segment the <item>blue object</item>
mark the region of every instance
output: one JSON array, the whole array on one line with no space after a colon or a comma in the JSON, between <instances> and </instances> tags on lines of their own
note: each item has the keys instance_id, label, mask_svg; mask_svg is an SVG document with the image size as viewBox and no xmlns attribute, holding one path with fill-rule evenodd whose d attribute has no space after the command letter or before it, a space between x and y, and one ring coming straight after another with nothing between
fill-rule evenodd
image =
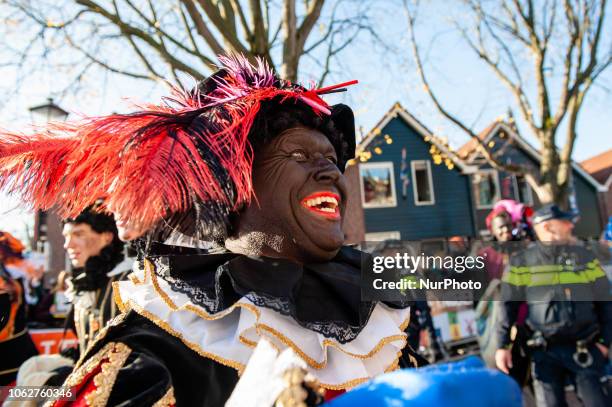
<instances>
[{"instance_id":1,"label":"blue object","mask_svg":"<svg viewBox=\"0 0 612 407\"><path fill-rule=\"evenodd\" d=\"M612 216L610 216L607 224L605 230L604 236L605 240L610 241L612 241Z\"/></svg>"},{"instance_id":2,"label":"blue object","mask_svg":"<svg viewBox=\"0 0 612 407\"><path fill-rule=\"evenodd\" d=\"M437 406L471 407L484 406L507 407L522 407L521 391L517 383L510 377L496 370L486 368L483 361L479 357L471 356L458 362L431 366L415 369L404 369L379 376L332 400L323 406L328 407L374 407L378 406L401 407L428 407Z\"/></svg>"}]
</instances>

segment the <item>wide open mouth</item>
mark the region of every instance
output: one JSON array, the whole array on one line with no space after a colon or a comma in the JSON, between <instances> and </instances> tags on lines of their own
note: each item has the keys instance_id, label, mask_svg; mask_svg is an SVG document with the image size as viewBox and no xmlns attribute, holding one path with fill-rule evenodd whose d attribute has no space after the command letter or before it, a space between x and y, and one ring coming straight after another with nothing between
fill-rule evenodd
<instances>
[{"instance_id":1,"label":"wide open mouth","mask_svg":"<svg viewBox=\"0 0 612 407\"><path fill-rule=\"evenodd\" d=\"M336 219L340 218L340 205L341 199L339 195L335 193L327 191L321 191L312 194L301 200L301 204L310 211L318 215L331 219Z\"/></svg>"}]
</instances>

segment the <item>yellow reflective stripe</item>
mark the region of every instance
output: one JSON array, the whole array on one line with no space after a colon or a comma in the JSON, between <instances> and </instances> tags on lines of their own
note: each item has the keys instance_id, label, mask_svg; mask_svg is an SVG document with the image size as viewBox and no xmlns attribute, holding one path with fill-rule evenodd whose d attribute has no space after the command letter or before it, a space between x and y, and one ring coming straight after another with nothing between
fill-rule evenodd
<instances>
[{"instance_id":1,"label":"yellow reflective stripe","mask_svg":"<svg viewBox=\"0 0 612 407\"><path fill-rule=\"evenodd\" d=\"M556 272L563 271L564 267L563 265L538 265L540 266L520 267L511 267L511 271L517 273L537 273Z\"/></svg>"},{"instance_id":2,"label":"yellow reflective stripe","mask_svg":"<svg viewBox=\"0 0 612 407\"><path fill-rule=\"evenodd\" d=\"M547 271L543 271L540 265L540 270L536 272L524 272L525 267L511 267L508 273L505 274L502 279L506 283L517 286L538 286L564 284L586 284L594 282L598 278L606 277L605 272L599 267L576 271L558 271L559 268L549 267ZM561 265L561 270L564 268Z\"/></svg>"},{"instance_id":3,"label":"yellow reflective stripe","mask_svg":"<svg viewBox=\"0 0 612 407\"><path fill-rule=\"evenodd\" d=\"M529 286L531 279L531 274L525 273L517 273L513 272L511 267L510 272L503 275L502 280L503 281L509 284L517 286Z\"/></svg>"},{"instance_id":4,"label":"yellow reflective stripe","mask_svg":"<svg viewBox=\"0 0 612 407\"><path fill-rule=\"evenodd\" d=\"M596 267L591 268L584 271L589 277L592 281L594 281L598 278L605 277L607 278L605 273L603 269L600 267L596 266Z\"/></svg>"},{"instance_id":5,"label":"yellow reflective stripe","mask_svg":"<svg viewBox=\"0 0 612 407\"><path fill-rule=\"evenodd\" d=\"M582 272L577 273L569 272L563 272L558 274L558 284L577 284L581 283L586 284L592 282L587 274Z\"/></svg>"},{"instance_id":6,"label":"yellow reflective stripe","mask_svg":"<svg viewBox=\"0 0 612 407\"><path fill-rule=\"evenodd\" d=\"M587 263L587 266L591 268L601 267L599 260L598 259L594 259L593 261Z\"/></svg>"}]
</instances>

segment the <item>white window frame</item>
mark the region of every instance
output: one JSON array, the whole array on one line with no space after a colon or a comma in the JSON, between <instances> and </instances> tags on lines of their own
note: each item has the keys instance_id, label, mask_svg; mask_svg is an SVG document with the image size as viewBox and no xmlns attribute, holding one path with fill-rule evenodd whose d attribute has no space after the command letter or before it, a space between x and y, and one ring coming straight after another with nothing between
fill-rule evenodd
<instances>
[{"instance_id":1,"label":"white window frame","mask_svg":"<svg viewBox=\"0 0 612 407\"><path fill-rule=\"evenodd\" d=\"M499 175L497 170L493 169L482 169L472 176L471 183L471 190L474 195L473 197L476 204L476 209L492 209L496 201L500 200L500 194ZM486 173L490 173L494 175L495 190L495 194L492 200L492 204L486 205L481 205L479 201L478 197L474 191L473 187L475 183L474 182L474 177L480 174L484 174Z\"/></svg>"},{"instance_id":2,"label":"white window frame","mask_svg":"<svg viewBox=\"0 0 612 407\"><path fill-rule=\"evenodd\" d=\"M414 205L418 206L433 205L435 204L435 194L430 161L428 160L414 160L410 162L411 168L411 173ZM428 180L431 194L431 200L427 201L418 201L417 185L416 180L415 172L415 168L417 164L424 164L427 171L428 176Z\"/></svg>"},{"instance_id":3,"label":"white window frame","mask_svg":"<svg viewBox=\"0 0 612 407\"><path fill-rule=\"evenodd\" d=\"M369 242L373 242L391 240L401 240L401 233L398 231L387 231L383 232L377 232L365 233L365 241Z\"/></svg>"},{"instance_id":4,"label":"white window frame","mask_svg":"<svg viewBox=\"0 0 612 407\"><path fill-rule=\"evenodd\" d=\"M521 202L519 198L520 198L520 192L518 183L518 179L517 175L513 175L515 191L515 199L516 201L524 204L529 206L533 206L534 205L533 200L533 192L531 187L528 182L527 184L528 188L528 202Z\"/></svg>"},{"instance_id":5,"label":"white window frame","mask_svg":"<svg viewBox=\"0 0 612 407\"><path fill-rule=\"evenodd\" d=\"M396 207L397 205L396 188L394 176L394 167L393 162L390 161L386 162L364 163L359 164L359 179L361 196L361 200L363 208L367 209L374 208L383 208ZM365 196L364 185L362 177L362 169L367 169L370 168L374 169L381 168L388 169L390 173L391 191L392 199L392 203L387 204L367 203L365 201Z\"/></svg>"}]
</instances>

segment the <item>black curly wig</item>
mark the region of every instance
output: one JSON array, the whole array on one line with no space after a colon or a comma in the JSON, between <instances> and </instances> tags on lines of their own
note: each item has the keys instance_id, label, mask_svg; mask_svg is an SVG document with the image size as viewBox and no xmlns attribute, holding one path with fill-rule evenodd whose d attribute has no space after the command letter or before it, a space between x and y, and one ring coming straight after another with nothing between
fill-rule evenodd
<instances>
[{"instance_id":1,"label":"black curly wig","mask_svg":"<svg viewBox=\"0 0 612 407\"><path fill-rule=\"evenodd\" d=\"M119 239L116 225L112 215L100 211L103 202L99 201L87 208L76 217L67 219L63 222L66 224L87 224L97 233L111 232L113 236L111 243L104 247L98 256L92 256L86 262L84 269L85 273L90 275L86 282L87 287L82 289L89 289L92 285L96 287L107 282L106 273L110 271L124 259L124 243Z\"/></svg>"}]
</instances>

